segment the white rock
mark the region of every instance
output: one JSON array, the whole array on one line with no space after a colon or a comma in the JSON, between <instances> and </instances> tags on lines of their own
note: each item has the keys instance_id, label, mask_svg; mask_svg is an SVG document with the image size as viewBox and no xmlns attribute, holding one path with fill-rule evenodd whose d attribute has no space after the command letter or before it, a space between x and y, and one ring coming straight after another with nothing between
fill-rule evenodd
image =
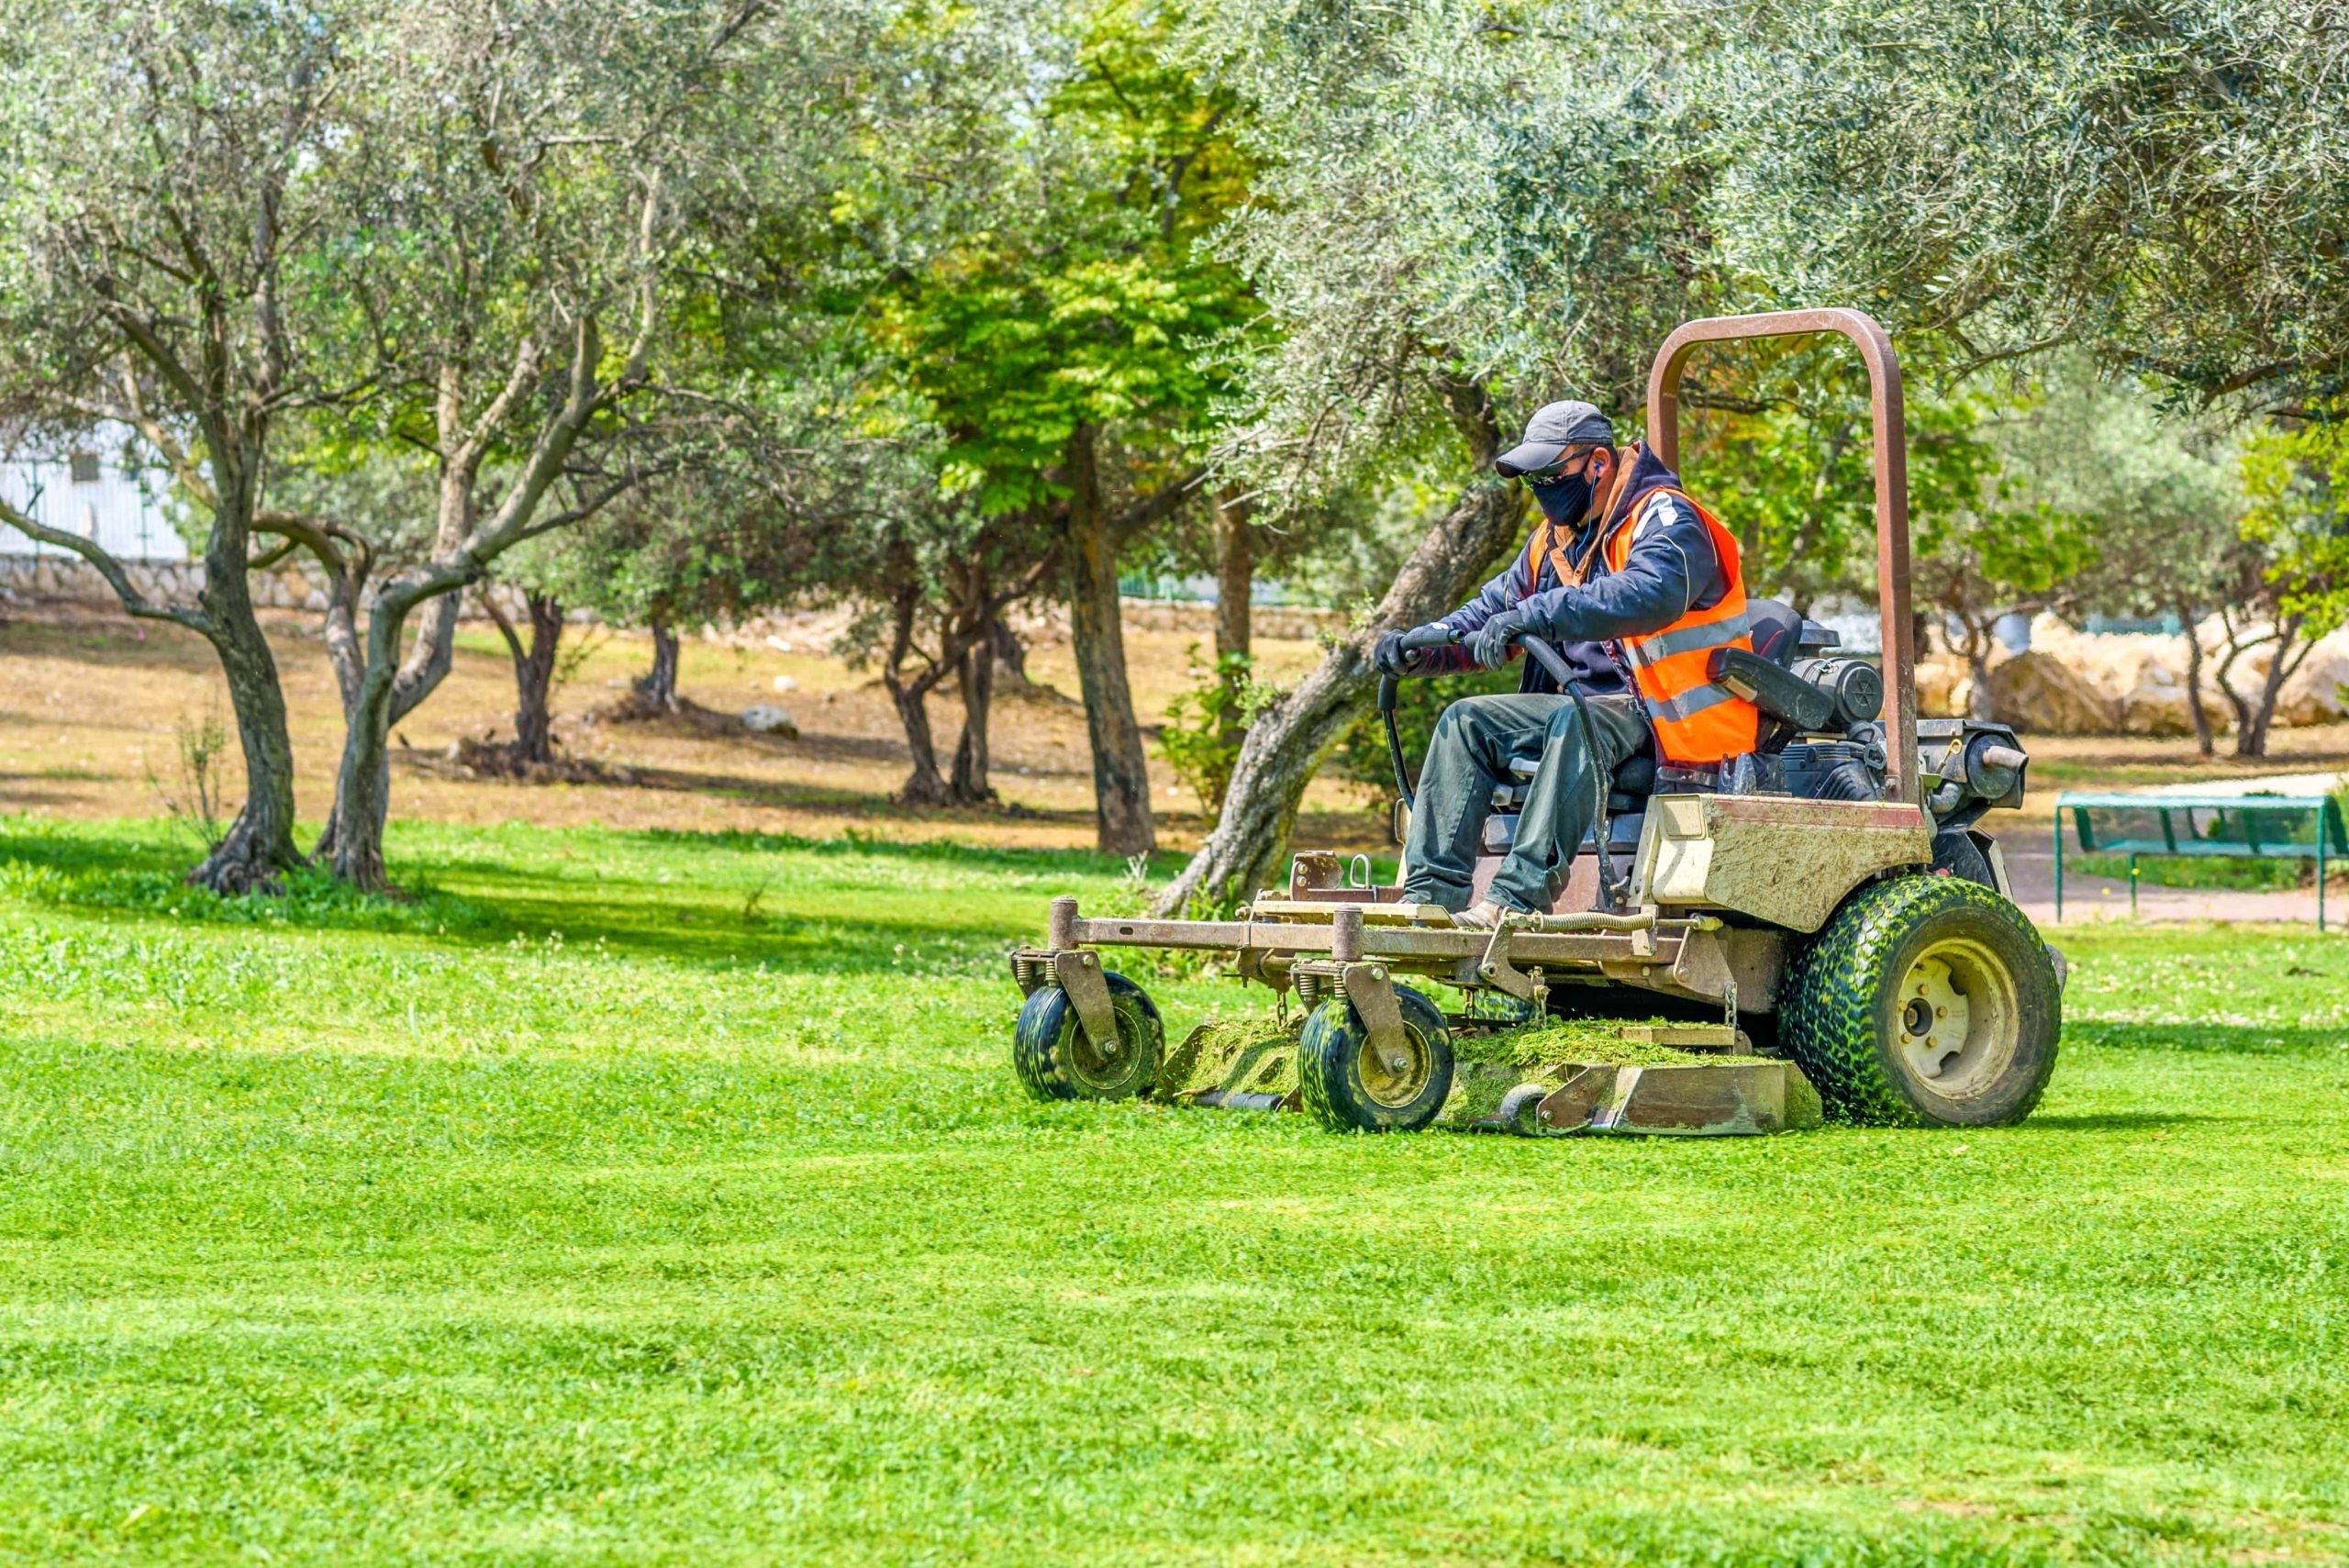
<instances>
[{"instance_id":1,"label":"white rock","mask_svg":"<svg viewBox=\"0 0 2349 1568\"><path fill-rule=\"evenodd\" d=\"M740 715L741 721L748 729L755 733L773 733L789 737L797 735L797 728L786 712L771 705L760 704L746 708Z\"/></svg>"},{"instance_id":2,"label":"white rock","mask_svg":"<svg viewBox=\"0 0 2349 1568\"><path fill-rule=\"evenodd\" d=\"M2343 717L2349 703L2344 703L2343 688L2349 684L2349 628L2343 628L2320 640L2279 689L2275 721L2286 726L2330 723Z\"/></svg>"},{"instance_id":3,"label":"white rock","mask_svg":"<svg viewBox=\"0 0 2349 1568\"><path fill-rule=\"evenodd\" d=\"M2115 706L2087 676L2057 655L2034 649L1993 666L1989 675L1993 709L1997 717L2026 733L2069 735L2110 733L2119 717Z\"/></svg>"},{"instance_id":4,"label":"white rock","mask_svg":"<svg viewBox=\"0 0 2349 1568\"><path fill-rule=\"evenodd\" d=\"M789 693L796 690L799 684L795 678L788 675L778 675L774 678L772 684L774 691L778 693Z\"/></svg>"},{"instance_id":5,"label":"white rock","mask_svg":"<svg viewBox=\"0 0 2349 1568\"><path fill-rule=\"evenodd\" d=\"M792 643L777 636L770 635L764 639L766 646L779 652L787 653L792 652Z\"/></svg>"}]
</instances>

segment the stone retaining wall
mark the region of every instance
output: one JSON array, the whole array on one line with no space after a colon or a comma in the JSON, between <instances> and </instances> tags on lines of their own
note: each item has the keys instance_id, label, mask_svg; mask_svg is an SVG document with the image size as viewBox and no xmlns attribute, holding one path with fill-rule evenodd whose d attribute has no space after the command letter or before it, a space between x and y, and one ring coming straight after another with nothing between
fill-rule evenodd
<instances>
[{"instance_id":1,"label":"stone retaining wall","mask_svg":"<svg viewBox=\"0 0 2349 1568\"><path fill-rule=\"evenodd\" d=\"M111 606L118 602L112 588L93 566L74 556L0 554L0 602ZM206 578L203 564L198 561L125 562L125 570L134 587L152 602L194 606ZM255 604L264 608L324 610L326 600L322 576L290 563L250 578Z\"/></svg>"}]
</instances>

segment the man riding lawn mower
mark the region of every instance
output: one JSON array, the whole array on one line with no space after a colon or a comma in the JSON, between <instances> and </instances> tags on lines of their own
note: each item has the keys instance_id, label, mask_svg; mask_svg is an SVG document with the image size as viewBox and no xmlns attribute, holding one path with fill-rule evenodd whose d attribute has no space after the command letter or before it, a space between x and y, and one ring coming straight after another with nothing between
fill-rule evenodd
<instances>
[{"instance_id":1,"label":"man riding lawn mower","mask_svg":"<svg viewBox=\"0 0 2349 1568\"><path fill-rule=\"evenodd\" d=\"M1047 947L1014 953L1013 973L1026 995L1013 1055L1021 1080L1041 1098L1152 1098L1203 1106L1304 1108L1335 1129L1411 1130L1435 1124L1542 1136L1578 1132L1755 1133L1831 1120L1949 1126L2007 1125L2029 1114L2053 1072L2060 1017L2060 962L2009 898L1996 846L1975 825L1989 807L2021 806L2027 758L2003 725L1915 718L1902 405L1898 363L1879 326L1857 311L1820 310L1690 322L1666 339L1651 375L1646 443L1619 449L1608 419L1586 403L1551 404L1497 466L1531 487L1544 517L1522 555L1452 617L1379 639L1380 703L1408 829L1398 885L1341 875L1334 853L1298 853L1288 882L1221 921L1081 918L1073 898L1054 899ZM1734 537L1680 487L1675 466L1679 377L1700 343L1837 331L1859 348L1872 375L1881 664L1839 654L1835 634L1745 593ZM1112 945L1231 951L1238 972L1304 1004L1302 1033L1219 1051L1203 1027L1169 1054L1155 1006L1093 950ZM1530 657L1520 692L1453 703L1437 723L1415 796L1394 720L1397 678L1503 664L1520 649ZM1553 1018L1582 1030L1545 1059L1455 1060L1455 1043ZM1449 1016L1399 975L1425 976L1468 993L1469 1008ZM1669 1063L1633 1064L1608 1033L1675 1046Z\"/></svg>"},{"instance_id":2,"label":"man riding lawn mower","mask_svg":"<svg viewBox=\"0 0 2349 1568\"><path fill-rule=\"evenodd\" d=\"M1529 659L1520 694L1455 702L1439 720L1420 777L1407 855L1406 900L1442 906L1459 926L1489 930L1503 917L1547 912L1562 892L1566 865L1594 820L1598 779L1613 779L1625 763L1650 758L1631 793L1683 783L1717 789L1720 766L1756 751L1760 710L1708 673L1715 649L1753 649L1737 547L1731 533L1680 489L1676 477L1640 444L1620 460L1609 420L1591 405L1566 401L1543 407L1529 424L1523 443L1496 462L1497 473L1527 483L1544 517L1522 554L1466 606L1441 622L1381 639L1375 660L1386 676L1442 673L1473 665L1499 669L1528 633L1552 641L1575 678L1564 683ZM1468 906L1487 800L1512 783L1512 762L1537 758L1508 853L1481 901Z\"/></svg>"}]
</instances>

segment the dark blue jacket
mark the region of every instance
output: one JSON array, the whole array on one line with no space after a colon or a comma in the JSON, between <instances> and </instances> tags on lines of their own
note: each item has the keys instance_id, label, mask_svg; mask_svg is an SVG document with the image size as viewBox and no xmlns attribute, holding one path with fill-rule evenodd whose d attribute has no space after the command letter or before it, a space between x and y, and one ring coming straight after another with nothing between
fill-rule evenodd
<instances>
[{"instance_id":1,"label":"dark blue jacket","mask_svg":"<svg viewBox=\"0 0 2349 1568\"><path fill-rule=\"evenodd\" d=\"M1521 609L1529 629L1553 642L1589 695L1628 690L1627 674L1607 642L1663 629L1691 610L1719 603L1728 587L1708 529L1692 507L1674 495L1648 495L1640 503L1629 555L1620 572L1609 572L1603 550L1594 551L1589 578L1579 587L1562 585L1544 553L1529 593L1524 548L1472 600L1442 621L1464 636L1504 609ZM1679 479L1641 444L1621 495L1639 495L1660 484L1680 489ZM1474 668L1464 647L1428 651L1439 662L1431 673L1448 673ZM1528 659L1520 691L1545 693L1558 689L1540 664ZM1593 520L1578 534L1570 552L1580 559L1599 523Z\"/></svg>"}]
</instances>

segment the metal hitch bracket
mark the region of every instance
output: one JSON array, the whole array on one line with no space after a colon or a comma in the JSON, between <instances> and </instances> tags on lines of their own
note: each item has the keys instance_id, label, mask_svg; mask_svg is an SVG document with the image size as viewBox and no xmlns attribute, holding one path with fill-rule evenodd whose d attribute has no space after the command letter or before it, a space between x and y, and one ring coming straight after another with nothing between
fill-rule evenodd
<instances>
[{"instance_id":1,"label":"metal hitch bracket","mask_svg":"<svg viewBox=\"0 0 2349 1568\"><path fill-rule=\"evenodd\" d=\"M1386 966L1373 963L1351 963L1344 967L1341 979L1349 999L1365 1029L1371 1043L1390 1072L1405 1071L1409 1061L1408 1039Z\"/></svg>"},{"instance_id":2,"label":"metal hitch bracket","mask_svg":"<svg viewBox=\"0 0 2349 1568\"><path fill-rule=\"evenodd\" d=\"M1109 992L1097 953L1079 950L1055 952L1052 961L1056 981L1075 1008L1080 1027L1096 1048L1106 1056L1115 1056L1121 1045Z\"/></svg>"}]
</instances>

